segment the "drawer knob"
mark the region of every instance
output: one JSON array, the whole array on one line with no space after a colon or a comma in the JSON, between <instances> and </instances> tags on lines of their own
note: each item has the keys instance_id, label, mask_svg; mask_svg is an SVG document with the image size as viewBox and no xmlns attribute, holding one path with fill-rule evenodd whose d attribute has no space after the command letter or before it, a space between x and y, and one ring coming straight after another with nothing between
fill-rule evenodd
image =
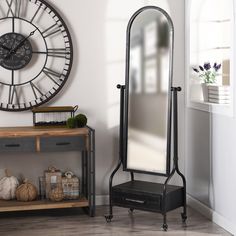
<instances>
[{"instance_id":1,"label":"drawer knob","mask_svg":"<svg viewBox=\"0 0 236 236\"><path fill-rule=\"evenodd\" d=\"M66 146L72 144L69 142L59 142L55 144L58 146Z\"/></svg>"},{"instance_id":2,"label":"drawer knob","mask_svg":"<svg viewBox=\"0 0 236 236\"><path fill-rule=\"evenodd\" d=\"M6 144L5 147L20 147L20 144Z\"/></svg>"}]
</instances>

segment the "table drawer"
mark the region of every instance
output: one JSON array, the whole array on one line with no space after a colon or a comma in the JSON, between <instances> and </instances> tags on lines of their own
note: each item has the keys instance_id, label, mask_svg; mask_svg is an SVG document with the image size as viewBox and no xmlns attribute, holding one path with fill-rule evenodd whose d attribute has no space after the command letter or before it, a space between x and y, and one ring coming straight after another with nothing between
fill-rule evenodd
<instances>
[{"instance_id":1,"label":"table drawer","mask_svg":"<svg viewBox=\"0 0 236 236\"><path fill-rule=\"evenodd\" d=\"M35 138L31 137L33 138L0 138L0 152L35 152L36 150Z\"/></svg>"},{"instance_id":2,"label":"table drawer","mask_svg":"<svg viewBox=\"0 0 236 236\"><path fill-rule=\"evenodd\" d=\"M154 211L158 212L161 211L161 196L157 195L155 198L153 195L153 197L145 195L143 195L128 193L113 191L112 192L112 201L114 205L115 205L132 208L137 209L145 210Z\"/></svg>"},{"instance_id":3,"label":"table drawer","mask_svg":"<svg viewBox=\"0 0 236 236\"><path fill-rule=\"evenodd\" d=\"M40 151L65 151L80 150L84 150L85 148L85 137L81 136L70 136L64 137L42 137L40 143Z\"/></svg>"}]
</instances>

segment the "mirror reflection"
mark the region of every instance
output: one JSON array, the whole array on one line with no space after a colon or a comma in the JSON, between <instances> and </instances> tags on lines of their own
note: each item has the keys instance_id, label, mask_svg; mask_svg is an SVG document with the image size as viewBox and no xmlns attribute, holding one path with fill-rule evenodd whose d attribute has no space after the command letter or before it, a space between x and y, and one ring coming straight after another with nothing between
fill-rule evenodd
<instances>
[{"instance_id":1,"label":"mirror reflection","mask_svg":"<svg viewBox=\"0 0 236 236\"><path fill-rule=\"evenodd\" d=\"M166 174L168 161L167 148L168 102L170 82L170 66L172 49L171 26L165 15L161 12L155 9L147 9L139 14L133 21L130 31L130 45L129 80L129 103L128 126L127 166L127 169L137 170L151 172L156 172Z\"/></svg>"}]
</instances>

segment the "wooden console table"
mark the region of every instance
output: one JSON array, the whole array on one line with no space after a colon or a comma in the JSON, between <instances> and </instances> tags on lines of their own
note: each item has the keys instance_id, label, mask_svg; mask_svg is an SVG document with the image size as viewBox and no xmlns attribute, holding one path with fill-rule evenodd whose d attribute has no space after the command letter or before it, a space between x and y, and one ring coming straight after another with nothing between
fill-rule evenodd
<instances>
[{"instance_id":1,"label":"wooden console table","mask_svg":"<svg viewBox=\"0 0 236 236\"><path fill-rule=\"evenodd\" d=\"M0 129L0 152L10 152L14 153L21 152L45 152L78 151L82 152L82 188L81 190L82 196L79 200L74 200L58 202L54 202L47 200L40 200L31 202L5 201L0 200L0 212L35 210L60 208L83 207L88 210L90 216L95 216L95 130L89 127L75 129L59 128L46 128L24 127L5 127Z\"/></svg>"}]
</instances>

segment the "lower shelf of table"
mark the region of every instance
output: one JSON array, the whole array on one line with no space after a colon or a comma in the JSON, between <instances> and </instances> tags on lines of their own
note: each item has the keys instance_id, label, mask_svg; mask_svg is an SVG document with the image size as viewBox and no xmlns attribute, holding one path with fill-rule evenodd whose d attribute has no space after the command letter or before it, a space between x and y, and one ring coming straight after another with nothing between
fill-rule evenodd
<instances>
[{"instance_id":1,"label":"lower shelf of table","mask_svg":"<svg viewBox=\"0 0 236 236\"><path fill-rule=\"evenodd\" d=\"M22 202L14 200L8 201L0 200L0 212L20 211L36 210L51 209L73 208L78 207L88 207L89 205L88 200L85 198L81 198L77 200L70 200L58 202L54 202L47 200L40 200L29 202Z\"/></svg>"}]
</instances>

